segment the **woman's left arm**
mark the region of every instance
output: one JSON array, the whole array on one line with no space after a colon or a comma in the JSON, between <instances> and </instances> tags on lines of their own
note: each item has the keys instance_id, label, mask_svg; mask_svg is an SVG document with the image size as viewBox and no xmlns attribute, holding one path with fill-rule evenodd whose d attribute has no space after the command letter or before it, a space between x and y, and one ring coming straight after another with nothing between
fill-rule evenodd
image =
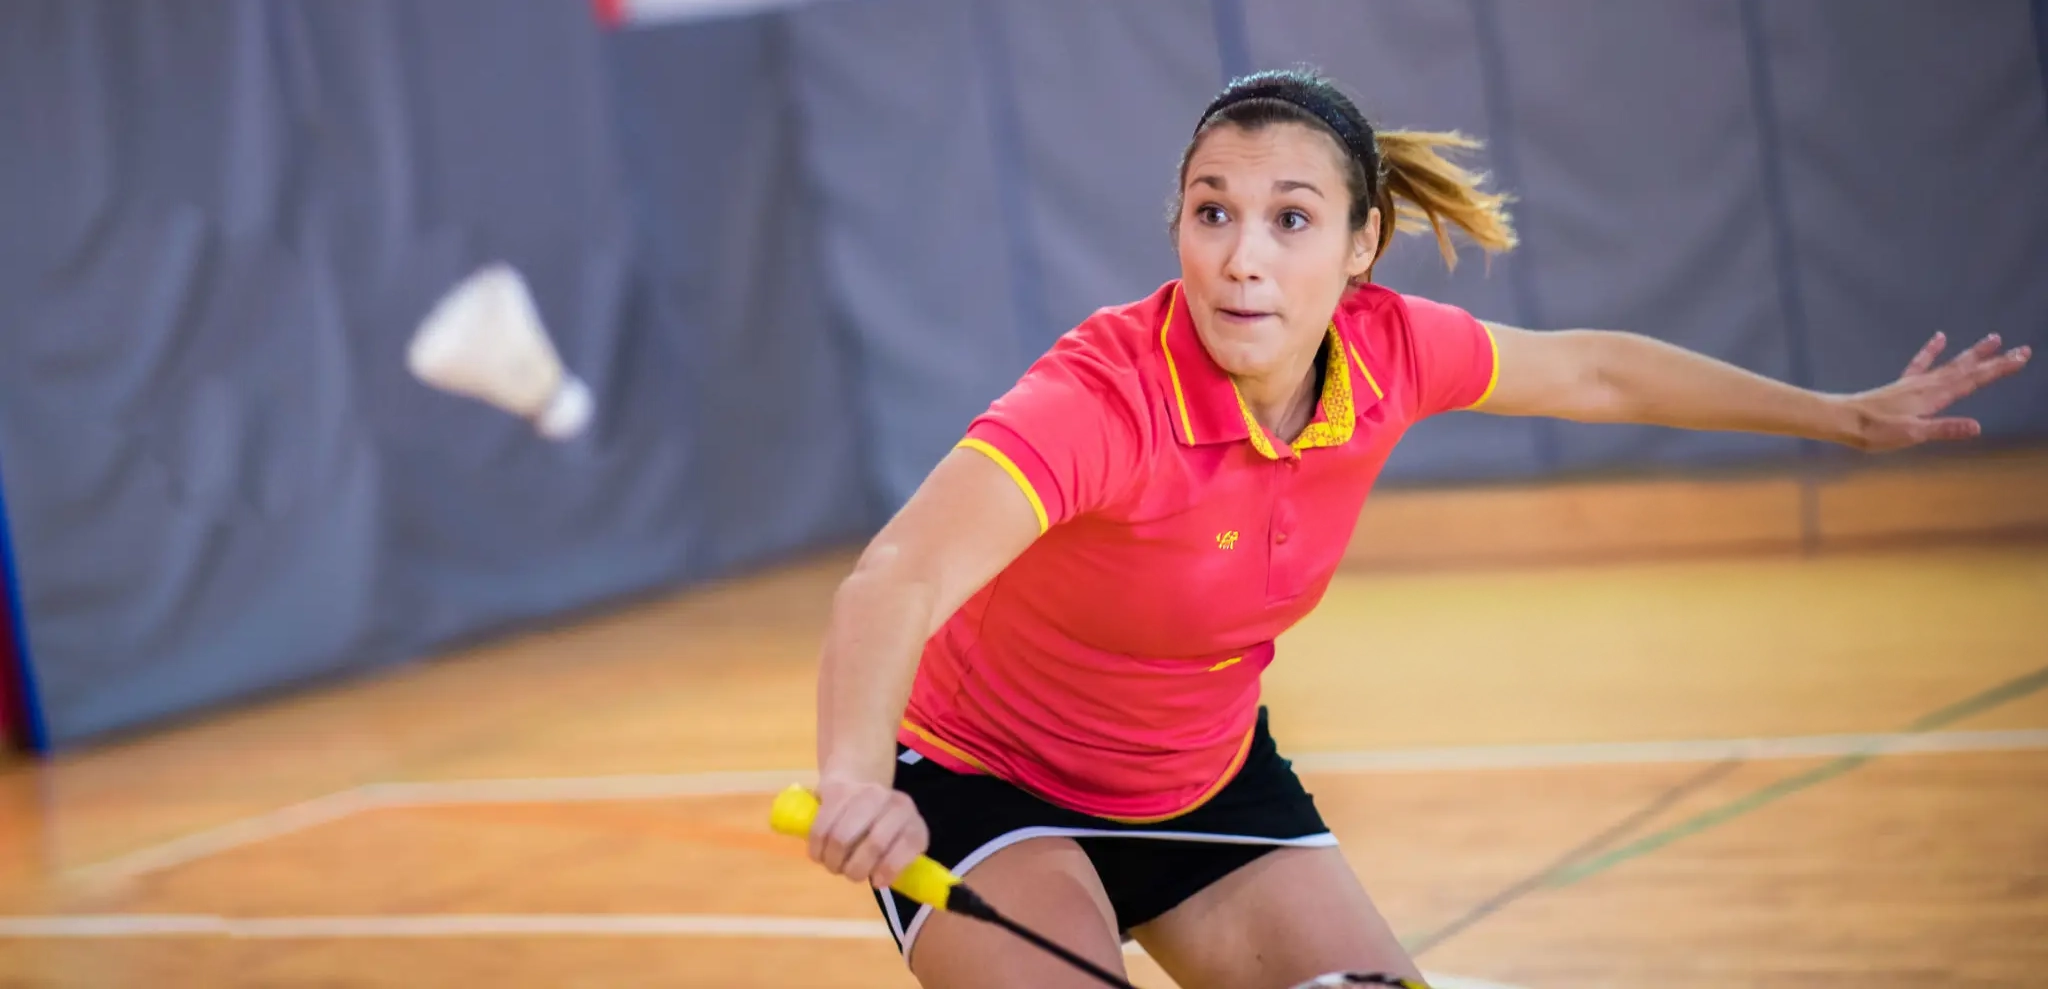
<instances>
[{"instance_id":1,"label":"woman's left arm","mask_svg":"<svg viewBox=\"0 0 2048 989\"><path fill-rule=\"evenodd\" d=\"M1911 359L1899 380L1855 394L1832 394L1803 389L1637 333L1591 330L1538 332L1487 322L1495 340L1498 364L1495 389L1474 411L1505 415L1545 416L1577 421L1650 424L1688 429L1779 434L1832 442L1871 452L1894 450L1930 441L1965 439L1979 435L1980 425L1973 419L1937 416L1942 410L1984 385L2018 371L2030 359L2031 347L2020 347L2000 353L2000 337L1991 335L1944 365L1935 365L1947 342L1939 332Z\"/></svg>"}]
</instances>

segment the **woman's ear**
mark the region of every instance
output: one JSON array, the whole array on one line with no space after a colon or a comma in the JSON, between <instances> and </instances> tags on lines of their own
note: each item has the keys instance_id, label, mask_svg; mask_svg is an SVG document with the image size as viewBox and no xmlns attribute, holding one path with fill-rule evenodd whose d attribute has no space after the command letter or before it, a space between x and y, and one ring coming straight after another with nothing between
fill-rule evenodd
<instances>
[{"instance_id":1,"label":"woman's ear","mask_svg":"<svg viewBox=\"0 0 2048 989\"><path fill-rule=\"evenodd\" d=\"M1352 233L1352 250L1347 258L1346 271L1348 277L1355 282L1369 273L1373 265L1379 241L1381 219L1380 210L1376 207L1370 210L1366 224Z\"/></svg>"}]
</instances>

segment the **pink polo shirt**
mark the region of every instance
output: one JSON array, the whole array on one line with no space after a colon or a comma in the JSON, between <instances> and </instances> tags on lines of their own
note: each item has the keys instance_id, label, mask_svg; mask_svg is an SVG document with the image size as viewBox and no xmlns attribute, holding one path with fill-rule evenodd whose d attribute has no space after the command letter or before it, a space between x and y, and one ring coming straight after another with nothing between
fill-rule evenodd
<instances>
[{"instance_id":1,"label":"pink polo shirt","mask_svg":"<svg viewBox=\"0 0 2048 989\"><path fill-rule=\"evenodd\" d=\"M961 443L990 457L1016 481L1039 516L1043 535L950 618L925 646L899 736L901 742L955 771L991 773L1056 804L1101 817L1143 823L1182 815L1213 796L1241 767L1255 725L1261 673L1274 658L1274 640L1315 608L1340 563L1368 492L1402 432L1425 416L1479 405L1492 391L1498 357L1489 330L1463 310L1367 284L1349 293L1335 314L1325 355L1325 385L1313 422L1291 447L1261 428L1200 342L1176 280L1143 300L1099 311L1068 333L970 427Z\"/></svg>"}]
</instances>

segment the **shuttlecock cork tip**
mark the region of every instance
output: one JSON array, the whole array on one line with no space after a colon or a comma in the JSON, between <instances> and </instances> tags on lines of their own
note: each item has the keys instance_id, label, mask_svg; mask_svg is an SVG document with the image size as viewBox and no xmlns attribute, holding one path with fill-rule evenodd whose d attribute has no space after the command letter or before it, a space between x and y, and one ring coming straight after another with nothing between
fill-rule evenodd
<instances>
[{"instance_id":1,"label":"shuttlecock cork tip","mask_svg":"<svg viewBox=\"0 0 2048 989\"><path fill-rule=\"evenodd\" d=\"M546 407L535 419L536 430L546 439L563 441L579 436L587 427L594 413L594 397L586 384L574 375L564 372L560 387Z\"/></svg>"}]
</instances>

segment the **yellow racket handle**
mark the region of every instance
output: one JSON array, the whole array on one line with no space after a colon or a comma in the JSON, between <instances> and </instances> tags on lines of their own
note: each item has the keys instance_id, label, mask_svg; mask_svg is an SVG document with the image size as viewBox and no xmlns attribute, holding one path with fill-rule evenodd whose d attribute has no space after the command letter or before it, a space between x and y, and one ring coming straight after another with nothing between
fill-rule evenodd
<instances>
[{"instance_id":1,"label":"yellow racket handle","mask_svg":"<svg viewBox=\"0 0 2048 989\"><path fill-rule=\"evenodd\" d=\"M946 909L953 889L962 881L937 861L921 855L900 873L891 888L915 901L941 910ZM770 815L770 827L780 834L807 838L820 806L817 797L801 785L793 784L775 798Z\"/></svg>"}]
</instances>

